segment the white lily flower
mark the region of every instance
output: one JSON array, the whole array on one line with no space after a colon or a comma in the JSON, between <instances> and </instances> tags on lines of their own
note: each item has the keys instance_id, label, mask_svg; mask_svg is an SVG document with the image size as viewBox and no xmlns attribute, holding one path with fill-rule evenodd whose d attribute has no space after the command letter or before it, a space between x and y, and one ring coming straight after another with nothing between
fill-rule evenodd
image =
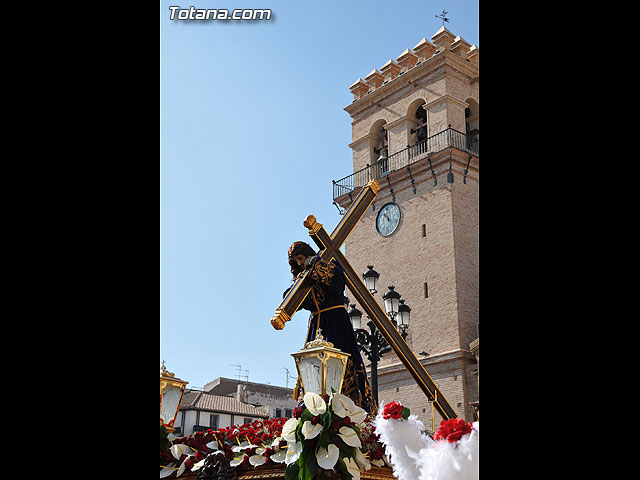
<instances>
[{"instance_id":1,"label":"white lily flower","mask_svg":"<svg viewBox=\"0 0 640 480\"><path fill-rule=\"evenodd\" d=\"M285 460L286 466L297 461L299 457L303 447L302 443L298 441L295 445L289 444L286 455Z\"/></svg>"},{"instance_id":2,"label":"white lily flower","mask_svg":"<svg viewBox=\"0 0 640 480\"><path fill-rule=\"evenodd\" d=\"M346 416L349 416L349 413L356 408L355 402L348 397L343 394L335 393L332 399L332 410L338 417L343 418Z\"/></svg>"},{"instance_id":3,"label":"white lily flower","mask_svg":"<svg viewBox=\"0 0 640 480\"><path fill-rule=\"evenodd\" d=\"M170 451L174 457L178 460L180 459L183 454L185 454L189 456L194 456L195 454L192 449L188 446L184 444L175 444L170 447Z\"/></svg>"},{"instance_id":4,"label":"white lily flower","mask_svg":"<svg viewBox=\"0 0 640 480\"><path fill-rule=\"evenodd\" d=\"M360 407L356 406L354 410L350 410L348 415L351 421L357 424L364 422L367 416L367 412L363 409Z\"/></svg>"},{"instance_id":5,"label":"white lily flower","mask_svg":"<svg viewBox=\"0 0 640 480\"><path fill-rule=\"evenodd\" d=\"M301 429L301 433L304 435L305 439L312 439L319 435L323 428L323 426L320 422L315 425L312 425L311 421L305 421Z\"/></svg>"},{"instance_id":6,"label":"white lily flower","mask_svg":"<svg viewBox=\"0 0 640 480\"><path fill-rule=\"evenodd\" d=\"M285 451L281 451L277 453L270 456L270 458L273 462L278 463L282 463L285 461L286 457L286 453Z\"/></svg>"},{"instance_id":7,"label":"white lily flower","mask_svg":"<svg viewBox=\"0 0 640 480\"><path fill-rule=\"evenodd\" d=\"M316 458L318 465L322 468L326 470L332 470L337 462L339 457L339 448L333 444L329 444L326 450L320 447L316 454Z\"/></svg>"},{"instance_id":8,"label":"white lily flower","mask_svg":"<svg viewBox=\"0 0 640 480\"><path fill-rule=\"evenodd\" d=\"M370 469L371 468L371 464L367 458L364 455L360 449L361 448L356 448L356 453L355 460L358 465L361 469L366 471Z\"/></svg>"},{"instance_id":9,"label":"white lily flower","mask_svg":"<svg viewBox=\"0 0 640 480\"><path fill-rule=\"evenodd\" d=\"M345 457L344 460L348 473L352 475L352 480L360 480L360 471L357 464L353 459L349 457Z\"/></svg>"},{"instance_id":10,"label":"white lily flower","mask_svg":"<svg viewBox=\"0 0 640 480\"><path fill-rule=\"evenodd\" d=\"M245 454L240 454L242 455L237 456L233 459L230 462L230 466L233 467L240 465L243 461L245 456Z\"/></svg>"},{"instance_id":11,"label":"white lily flower","mask_svg":"<svg viewBox=\"0 0 640 480\"><path fill-rule=\"evenodd\" d=\"M206 458L194 464L194 465L191 470L192 471L196 471L203 467L205 463Z\"/></svg>"},{"instance_id":12,"label":"white lily flower","mask_svg":"<svg viewBox=\"0 0 640 480\"><path fill-rule=\"evenodd\" d=\"M250 448L254 448L258 446L250 443L246 441L242 441L239 445L232 447L232 452L237 453Z\"/></svg>"},{"instance_id":13,"label":"white lily flower","mask_svg":"<svg viewBox=\"0 0 640 480\"><path fill-rule=\"evenodd\" d=\"M361 443L360 439L357 434L352 428L346 426L340 427L339 434L338 434L346 444L350 446L359 448L361 447Z\"/></svg>"},{"instance_id":14,"label":"white lily flower","mask_svg":"<svg viewBox=\"0 0 640 480\"><path fill-rule=\"evenodd\" d=\"M255 454L259 455L263 455L266 450L267 449L263 447L259 447L255 449Z\"/></svg>"},{"instance_id":15,"label":"white lily flower","mask_svg":"<svg viewBox=\"0 0 640 480\"><path fill-rule=\"evenodd\" d=\"M175 466L177 462L172 462L165 466L160 467L164 469L160 471L160 478L164 478L169 476L173 474L177 469Z\"/></svg>"},{"instance_id":16,"label":"white lily flower","mask_svg":"<svg viewBox=\"0 0 640 480\"><path fill-rule=\"evenodd\" d=\"M212 441L206 444L206 447L213 450L219 450L219 445L217 441L216 440L212 440Z\"/></svg>"},{"instance_id":17,"label":"white lily flower","mask_svg":"<svg viewBox=\"0 0 640 480\"><path fill-rule=\"evenodd\" d=\"M263 464L266 462L266 458L262 455L254 455L249 458L249 463L255 467Z\"/></svg>"},{"instance_id":18,"label":"white lily flower","mask_svg":"<svg viewBox=\"0 0 640 480\"><path fill-rule=\"evenodd\" d=\"M282 432L282 438L288 442L291 443L295 442L295 431L298 425L298 420L295 418L291 418L283 425Z\"/></svg>"},{"instance_id":19,"label":"white lily flower","mask_svg":"<svg viewBox=\"0 0 640 480\"><path fill-rule=\"evenodd\" d=\"M326 412L327 405L320 395L313 392L309 392L304 395L303 399L305 406L310 412L312 415L317 416L322 414Z\"/></svg>"}]
</instances>

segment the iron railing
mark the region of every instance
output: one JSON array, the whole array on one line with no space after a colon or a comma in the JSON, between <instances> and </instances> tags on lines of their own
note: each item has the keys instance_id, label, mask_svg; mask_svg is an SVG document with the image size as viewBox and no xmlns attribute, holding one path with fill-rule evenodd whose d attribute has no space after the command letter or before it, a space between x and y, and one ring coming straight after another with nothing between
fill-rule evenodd
<instances>
[{"instance_id":1,"label":"iron railing","mask_svg":"<svg viewBox=\"0 0 640 480\"><path fill-rule=\"evenodd\" d=\"M333 200L337 198L367 184L370 180L381 178L399 169L410 165L448 148L454 148L479 158L479 135L469 135L458 131L450 127L436 134L391 155L387 158L370 165L348 176L333 182Z\"/></svg>"}]
</instances>

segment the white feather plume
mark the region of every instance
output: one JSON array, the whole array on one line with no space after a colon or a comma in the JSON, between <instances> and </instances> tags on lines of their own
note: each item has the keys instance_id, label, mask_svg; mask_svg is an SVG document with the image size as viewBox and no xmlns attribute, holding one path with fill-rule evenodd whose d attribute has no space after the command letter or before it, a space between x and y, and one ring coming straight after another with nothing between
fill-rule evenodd
<instances>
[{"instance_id":1,"label":"white feather plume","mask_svg":"<svg viewBox=\"0 0 640 480\"><path fill-rule=\"evenodd\" d=\"M439 441L435 442L421 431L425 430L423 423L414 415L410 415L407 420L384 419L381 414L382 407L374 422L376 431L385 447L393 468L394 475L400 480L479 480L479 423L475 422L471 433L462 437L458 442Z\"/></svg>"}]
</instances>

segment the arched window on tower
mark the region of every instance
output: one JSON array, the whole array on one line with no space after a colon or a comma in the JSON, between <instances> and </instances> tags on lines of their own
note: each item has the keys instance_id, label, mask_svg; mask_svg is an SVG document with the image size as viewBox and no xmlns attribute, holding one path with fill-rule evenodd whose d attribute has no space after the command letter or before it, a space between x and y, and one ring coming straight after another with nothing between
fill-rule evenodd
<instances>
[{"instance_id":1,"label":"arched window on tower","mask_svg":"<svg viewBox=\"0 0 640 480\"><path fill-rule=\"evenodd\" d=\"M417 99L411 103L407 111L407 139L408 155L411 161L415 161L417 157L427 153L428 125L428 114L424 107L425 103L424 99Z\"/></svg>"},{"instance_id":2,"label":"arched window on tower","mask_svg":"<svg viewBox=\"0 0 640 480\"><path fill-rule=\"evenodd\" d=\"M388 172L388 160L385 159L389 156L388 147L388 132L384 127L387 121L383 120L378 120L372 125L370 133L371 142L370 157L370 165L374 166L376 170L375 178L381 176ZM382 156L383 160L380 160Z\"/></svg>"},{"instance_id":3,"label":"arched window on tower","mask_svg":"<svg viewBox=\"0 0 640 480\"><path fill-rule=\"evenodd\" d=\"M469 152L478 155L479 151L479 105L475 100L468 98L465 102L469 105L465 110L465 120L467 140L466 141L466 146Z\"/></svg>"}]
</instances>

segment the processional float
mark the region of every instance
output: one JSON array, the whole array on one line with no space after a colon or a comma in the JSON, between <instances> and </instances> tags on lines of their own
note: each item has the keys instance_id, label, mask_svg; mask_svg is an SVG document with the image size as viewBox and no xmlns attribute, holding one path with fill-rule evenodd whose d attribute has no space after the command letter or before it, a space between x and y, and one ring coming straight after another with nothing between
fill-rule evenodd
<instances>
[{"instance_id":1,"label":"processional float","mask_svg":"<svg viewBox=\"0 0 640 480\"><path fill-rule=\"evenodd\" d=\"M369 206L377 196L379 186L376 180L372 180L362 189L330 236L313 215L308 215L303 224L309 231L310 236L320 250L319 255L320 259L328 262L334 259L342 266L349 289L424 393L444 420L458 417L448 402L375 299L339 249ZM271 319L272 326L278 330L283 329L286 322L290 320L311 290L312 283L308 276L312 270L308 270L296 280L275 311L275 315Z\"/></svg>"}]
</instances>

